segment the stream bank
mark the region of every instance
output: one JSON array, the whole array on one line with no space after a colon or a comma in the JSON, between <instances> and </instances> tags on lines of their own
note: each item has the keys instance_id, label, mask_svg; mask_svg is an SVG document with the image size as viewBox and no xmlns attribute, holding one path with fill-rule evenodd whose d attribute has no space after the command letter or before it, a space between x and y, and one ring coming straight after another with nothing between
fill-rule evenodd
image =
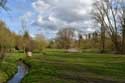
<instances>
[{"instance_id":1,"label":"stream bank","mask_svg":"<svg viewBox=\"0 0 125 83\"><path fill-rule=\"evenodd\" d=\"M17 62L17 66L18 64L17 69L17 73L6 83L21 83L22 80L28 72L29 70L29 68L27 64L26 65L22 59L19 59Z\"/></svg>"}]
</instances>

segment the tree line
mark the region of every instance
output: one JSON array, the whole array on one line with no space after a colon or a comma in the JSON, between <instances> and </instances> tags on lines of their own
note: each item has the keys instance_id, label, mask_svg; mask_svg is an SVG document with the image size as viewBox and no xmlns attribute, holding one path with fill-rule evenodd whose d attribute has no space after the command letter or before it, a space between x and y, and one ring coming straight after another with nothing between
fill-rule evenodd
<instances>
[{"instance_id":1,"label":"tree line","mask_svg":"<svg viewBox=\"0 0 125 83\"><path fill-rule=\"evenodd\" d=\"M52 41L51 40L51 44L57 48L71 48L94 49L98 49L102 53L106 52L107 50L113 52L113 53L117 53L124 54L125 52L125 9L124 9L122 4L120 3L124 3L120 0L95 0L95 3L93 5L93 9L91 15L92 13L92 20L94 20L95 24L98 25L98 29L99 30L94 32L86 34L79 34L79 35L78 39L74 39L74 35L73 30L69 29L64 29L59 31L57 35L57 38ZM94 27L93 25L93 29L97 27Z\"/></svg>"},{"instance_id":2,"label":"tree line","mask_svg":"<svg viewBox=\"0 0 125 83\"><path fill-rule=\"evenodd\" d=\"M28 51L32 52L33 51L42 51L46 46L47 48L48 43L46 39L40 34L37 34L36 37L32 38L34 37L31 37L27 31L24 32L24 34L20 35L13 32L9 30L9 29L3 21L0 21L0 58L4 58L5 54L5 53L10 52L14 52L18 50L19 51L27 53Z\"/></svg>"},{"instance_id":3,"label":"tree line","mask_svg":"<svg viewBox=\"0 0 125 83\"><path fill-rule=\"evenodd\" d=\"M57 34L56 38L53 39L49 41L46 40L43 36L38 34L35 38L32 38L27 31L26 32L25 30L23 35L14 34L16 33L10 31L6 26L4 22L1 21L0 28L1 26L0 35L0 54L1 58L4 54L6 49L7 51L9 47L10 48L13 48L17 50L22 50L25 52L35 50L33 49L41 50L46 47L50 48L54 48L67 49L71 48L84 49L82 50L89 49L93 49L98 50L102 53L105 53L107 50L112 52L119 53L125 53L125 18L124 16L125 12L121 4L121 0L115 0L115 3L114 0L95 0L95 3L93 4L92 17L92 21L93 19L97 26L98 24L98 30L100 31L96 31L91 33L85 34L81 33L81 32L77 34L77 38L75 35L75 32L76 30L70 27L66 27L62 29L61 28ZM5 5L7 1L8 0L1 0L1 2L0 3L2 8L6 8ZM94 25L93 28L95 28ZM48 44L49 42L49 46Z\"/></svg>"}]
</instances>

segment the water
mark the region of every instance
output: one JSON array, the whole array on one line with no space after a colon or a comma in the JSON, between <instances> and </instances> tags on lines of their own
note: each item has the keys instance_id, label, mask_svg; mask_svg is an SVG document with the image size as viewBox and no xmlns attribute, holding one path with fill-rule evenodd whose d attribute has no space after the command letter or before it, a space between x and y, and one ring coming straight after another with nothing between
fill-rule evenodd
<instances>
[{"instance_id":1,"label":"water","mask_svg":"<svg viewBox=\"0 0 125 83\"><path fill-rule=\"evenodd\" d=\"M8 83L20 83L21 81L28 72L28 68L27 65L25 65L21 60L18 64L18 72L13 76L15 77L11 77L13 78L9 80Z\"/></svg>"}]
</instances>

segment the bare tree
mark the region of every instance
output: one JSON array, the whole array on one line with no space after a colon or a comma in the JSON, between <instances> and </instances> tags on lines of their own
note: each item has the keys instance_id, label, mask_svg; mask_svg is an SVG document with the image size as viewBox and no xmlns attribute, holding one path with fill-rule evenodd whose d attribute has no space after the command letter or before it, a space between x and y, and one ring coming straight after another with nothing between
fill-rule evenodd
<instances>
[{"instance_id":1,"label":"bare tree","mask_svg":"<svg viewBox=\"0 0 125 83\"><path fill-rule=\"evenodd\" d=\"M123 10L123 22L122 26L123 24L122 28L123 26L122 31L122 53L125 53L124 49L125 51L125 18L124 13L125 15L125 10Z\"/></svg>"},{"instance_id":2,"label":"bare tree","mask_svg":"<svg viewBox=\"0 0 125 83\"><path fill-rule=\"evenodd\" d=\"M70 28L65 28L63 29L62 29L58 32L57 37L57 41L58 41L60 46L59 47L68 49L69 47L70 49L73 41L74 33L74 29Z\"/></svg>"},{"instance_id":3,"label":"bare tree","mask_svg":"<svg viewBox=\"0 0 125 83\"><path fill-rule=\"evenodd\" d=\"M104 35L106 32L110 37L114 45L115 49L117 52L121 52L122 48L121 50L122 45L121 47L122 40L122 37L120 33L121 33L122 25L121 27L122 23L122 19L123 21L121 14L122 16L122 8L119 7L120 3L119 4L119 0L116 0L115 4L116 2L115 7L113 4L112 6L113 0L97 0L95 4L94 3L95 8L94 11L95 9L94 13L94 17L99 24L101 25L101 40L103 44L103 45L102 45L104 49Z\"/></svg>"},{"instance_id":4,"label":"bare tree","mask_svg":"<svg viewBox=\"0 0 125 83\"><path fill-rule=\"evenodd\" d=\"M8 1L9 0L0 0L0 8L4 9L6 11L10 10L6 5Z\"/></svg>"},{"instance_id":5,"label":"bare tree","mask_svg":"<svg viewBox=\"0 0 125 83\"><path fill-rule=\"evenodd\" d=\"M33 42L31 36L29 35L27 23L27 19L23 18L22 17L21 24L22 22L22 27L23 39L22 37L23 41L22 43L24 52L27 56L32 56L33 44Z\"/></svg>"}]
</instances>

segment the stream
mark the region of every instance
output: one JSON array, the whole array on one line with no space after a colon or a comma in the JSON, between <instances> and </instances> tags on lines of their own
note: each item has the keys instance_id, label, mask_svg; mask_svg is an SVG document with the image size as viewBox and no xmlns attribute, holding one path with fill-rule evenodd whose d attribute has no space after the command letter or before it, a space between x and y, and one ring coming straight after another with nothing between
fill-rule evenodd
<instances>
[{"instance_id":1,"label":"stream","mask_svg":"<svg viewBox=\"0 0 125 83\"><path fill-rule=\"evenodd\" d=\"M28 68L29 69L27 65L21 60L20 60L16 63L18 64L17 69L18 69L17 72L7 83L21 83L21 82L24 77L28 72Z\"/></svg>"}]
</instances>

